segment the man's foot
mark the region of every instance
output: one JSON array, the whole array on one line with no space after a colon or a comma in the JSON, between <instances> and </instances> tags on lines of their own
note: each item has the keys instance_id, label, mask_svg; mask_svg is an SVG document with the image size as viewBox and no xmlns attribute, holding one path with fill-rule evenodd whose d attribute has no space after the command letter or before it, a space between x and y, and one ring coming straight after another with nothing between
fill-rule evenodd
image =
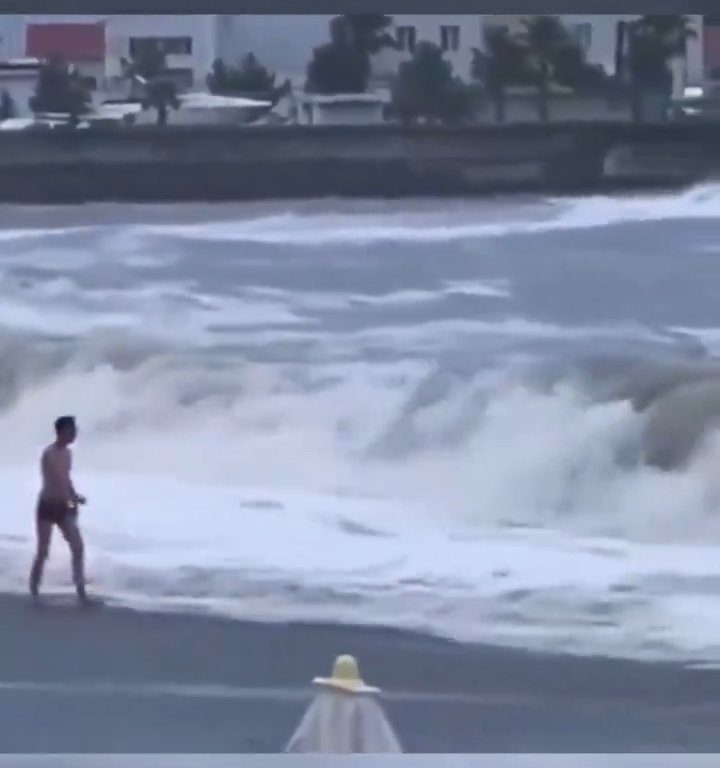
<instances>
[{"instance_id":1,"label":"man's foot","mask_svg":"<svg viewBox=\"0 0 720 768\"><path fill-rule=\"evenodd\" d=\"M79 603L84 607L96 607L102 605L103 603L102 599L87 594L84 584L76 587L76 590Z\"/></svg>"}]
</instances>

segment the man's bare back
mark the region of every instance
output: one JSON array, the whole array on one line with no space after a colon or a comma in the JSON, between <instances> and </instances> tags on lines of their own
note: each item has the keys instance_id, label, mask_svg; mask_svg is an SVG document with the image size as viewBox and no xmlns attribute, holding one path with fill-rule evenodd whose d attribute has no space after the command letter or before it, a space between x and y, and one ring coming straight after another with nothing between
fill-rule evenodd
<instances>
[{"instance_id":1,"label":"man's bare back","mask_svg":"<svg viewBox=\"0 0 720 768\"><path fill-rule=\"evenodd\" d=\"M69 506L74 506L76 501L75 495L70 476L72 465L72 456L69 446L54 442L43 450L41 458L41 470L42 484L40 494L40 498L47 501L65 502Z\"/></svg>"}]
</instances>

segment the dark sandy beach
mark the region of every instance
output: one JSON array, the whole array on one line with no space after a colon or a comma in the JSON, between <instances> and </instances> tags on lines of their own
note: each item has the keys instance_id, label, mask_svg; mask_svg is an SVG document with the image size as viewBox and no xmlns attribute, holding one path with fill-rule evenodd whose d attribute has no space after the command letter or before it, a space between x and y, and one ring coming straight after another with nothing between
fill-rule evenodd
<instances>
[{"instance_id":1,"label":"dark sandy beach","mask_svg":"<svg viewBox=\"0 0 720 768\"><path fill-rule=\"evenodd\" d=\"M496 768L717 768L717 756L713 754L666 754L531 754L419 755L263 755L211 754L197 754L35 755L0 755L0 768L107 768L237 768L239 758L243 768L273 768L291 765L295 768L333 768L362 765L374 768Z\"/></svg>"},{"instance_id":2,"label":"dark sandy beach","mask_svg":"<svg viewBox=\"0 0 720 768\"><path fill-rule=\"evenodd\" d=\"M673 666L541 655L484 647L472 647L381 629L247 624L200 616L140 613L117 608L83 611L58 604L37 610L21 598L0 597L0 715L2 752L279 752L308 702L310 678L327 670L337 652L356 653L366 679L385 688L387 709L408 752L710 752L720 749L720 672L685 669Z\"/></svg>"}]
</instances>

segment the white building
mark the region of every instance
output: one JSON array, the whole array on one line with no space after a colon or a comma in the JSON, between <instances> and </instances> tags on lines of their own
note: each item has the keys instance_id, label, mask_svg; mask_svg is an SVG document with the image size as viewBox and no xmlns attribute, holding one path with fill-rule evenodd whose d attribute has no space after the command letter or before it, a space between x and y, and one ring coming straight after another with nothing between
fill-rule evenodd
<instances>
[{"instance_id":1,"label":"white building","mask_svg":"<svg viewBox=\"0 0 720 768\"><path fill-rule=\"evenodd\" d=\"M21 118L31 117L30 101L34 94L41 63L28 60L15 59L8 61L0 61L0 96L6 94L11 98L14 111L14 117Z\"/></svg>"},{"instance_id":2,"label":"white building","mask_svg":"<svg viewBox=\"0 0 720 768\"><path fill-rule=\"evenodd\" d=\"M399 46L399 50L383 50L373 61L373 73L381 80L392 77L402 61L408 59L419 43L424 41L433 43L441 47L459 77L469 80L474 48L482 49L485 29L489 27L506 27L511 33L520 32L524 27L523 22L529 16L517 15L394 15L391 31ZM560 15L561 20L585 51L588 63L601 64L608 73L614 73L618 22L640 18L637 14L616 15L606 14ZM690 20L698 36L688 43L686 77L689 82L701 82L703 75L703 16L691 15Z\"/></svg>"},{"instance_id":3,"label":"white building","mask_svg":"<svg viewBox=\"0 0 720 768\"><path fill-rule=\"evenodd\" d=\"M393 16L393 23L390 31L398 45L398 49L385 49L375 56L373 62L373 74L379 81L387 80L394 76L402 62L411 58L419 43L428 42L440 46L446 58L453 66L455 74L464 80L469 81L474 48L482 48L483 15L414 15L402 14Z\"/></svg>"},{"instance_id":4,"label":"white building","mask_svg":"<svg viewBox=\"0 0 720 768\"><path fill-rule=\"evenodd\" d=\"M181 88L204 88L206 78L215 59L231 57L234 50L235 30L239 16L209 15L117 15L106 18L106 75L112 85L122 78L123 73L122 60L132 60L133 55L143 44L154 43L166 53L168 68Z\"/></svg>"},{"instance_id":5,"label":"white building","mask_svg":"<svg viewBox=\"0 0 720 768\"><path fill-rule=\"evenodd\" d=\"M84 24L103 25L105 30L105 60L102 80L109 80L110 89L122 72L121 60L132 58L133 51L145 41L152 40L158 43L167 54L168 65L180 85L187 87L204 87L206 75L210 72L213 61L217 58L236 59L237 29L243 17L232 15L84 15L37 14L33 15L0 15L0 60L27 56L28 28L40 25Z\"/></svg>"},{"instance_id":6,"label":"white building","mask_svg":"<svg viewBox=\"0 0 720 768\"><path fill-rule=\"evenodd\" d=\"M358 93L356 94L340 94L330 95L308 94L303 97L298 116L298 122L302 124L322 126L335 125L371 125L384 123L384 109L388 99L378 94L368 93Z\"/></svg>"},{"instance_id":7,"label":"white building","mask_svg":"<svg viewBox=\"0 0 720 768\"><path fill-rule=\"evenodd\" d=\"M3 14L0 17L0 61L11 59L22 58L25 54L25 27L23 15Z\"/></svg>"},{"instance_id":8,"label":"white building","mask_svg":"<svg viewBox=\"0 0 720 768\"><path fill-rule=\"evenodd\" d=\"M608 74L614 74L615 68L618 23L640 19L640 14L615 15L611 14L567 14L559 17L584 50L589 63L602 65ZM703 15L689 15L689 17L696 34L695 38L689 41L687 50L686 73L687 80L691 82L701 82L703 78ZM488 15L483 18L484 26L503 26L511 32L520 32L523 28L523 21L528 16L516 15Z\"/></svg>"},{"instance_id":9,"label":"white building","mask_svg":"<svg viewBox=\"0 0 720 768\"><path fill-rule=\"evenodd\" d=\"M522 30L525 17L520 15L420 14L395 14L389 31L398 43L399 50L385 49L373 58L373 77L382 83L395 75L401 62L409 59L419 42L431 42L441 47L459 77L469 81L474 49L483 49L484 27L502 25L514 32ZM227 47L236 52L235 59L252 52L282 79L289 78L297 85L301 85L314 47L329 42L329 23L333 16L251 15L237 18L233 34L234 44ZM585 14L581 15L564 15L560 18L583 48L590 63L600 64L610 73L614 72L617 28L618 22L636 19L638 15ZM701 80L703 66L702 43L702 15L693 15L691 19L698 36L688 46L687 78L691 81Z\"/></svg>"},{"instance_id":10,"label":"white building","mask_svg":"<svg viewBox=\"0 0 720 768\"><path fill-rule=\"evenodd\" d=\"M155 39L167 51L169 67L175 71L179 83L196 88L202 87L215 59L221 58L233 66L249 53L254 53L263 64L277 73L279 82L289 77L295 85L302 85L313 48L329 41L330 15L225 15L209 14L187 15L79 15L39 14L35 15L0 15L0 59L23 57L26 53L26 30L29 25L66 23L70 21L74 24L104 24L106 41L105 70L111 89L121 74L121 60L131 58L133 48L143 39Z\"/></svg>"},{"instance_id":11,"label":"white building","mask_svg":"<svg viewBox=\"0 0 720 768\"><path fill-rule=\"evenodd\" d=\"M314 48L329 42L330 38L329 26L332 16L328 15L248 15L235 18L234 41L227 63L237 64L240 59L249 53L254 53L263 65L277 74L278 83L288 79L297 87L302 88L306 78L307 66L311 59Z\"/></svg>"},{"instance_id":12,"label":"white building","mask_svg":"<svg viewBox=\"0 0 720 768\"><path fill-rule=\"evenodd\" d=\"M588 62L602 65L608 73L614 73L619 23L638 19L639 15L620 15L596 14L594 15L565 15L560 18L574 34L585 50ZM696 36L688 41L685 59L676 62L671 66L680 86L701 83L704 77L703 34L703 15L689 15L689 19Z\"/></svg>"},{"instance_id":13,"label":"white building","mask_svg":"<svg viewBox=\"0 0 720 768\"><path fill-rule=\"evenodd\" d=\"M169 65L181 86L196 89L203 88L214 59L221 58L230 64L236 64L248 53L254 53L262 63L277 74L280 81L289 78L296 87L302 87L313 48L329 41L330 15L74 15L7 15L0 15L0 60L26 56L27 26L47 23L102 24L105 30L105 58L100 87L118 88L122 72L121 60L132 58L133 50L145 40L153 39L167 51ZM385 82L395 74L401 62L410 58L420 42L427 41L440 46L459 77L469 80L474 48L482 48L485 27L502 25L513 31L522 29L523 15L453 15L401 14L394 16L390 31L397 41L399 50L385 49L373 58L373 74L376 81ZM634 19L637 15L566 15L561 18L585 49L588 61L603 65L608 72L614 71L618 21ZM694 14L691 18L698 35L689 45L684 78L689 83L701 82L703 74L702 16Z\"/></svg>"}]
</instances>

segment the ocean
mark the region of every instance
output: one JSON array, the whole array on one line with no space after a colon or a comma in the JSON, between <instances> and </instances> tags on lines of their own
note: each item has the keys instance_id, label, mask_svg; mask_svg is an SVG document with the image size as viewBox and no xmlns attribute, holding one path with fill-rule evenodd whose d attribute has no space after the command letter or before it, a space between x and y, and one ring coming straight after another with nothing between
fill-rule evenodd
<instances>
[{"instance_id":1,"label":"ocean","mask_svg":"<svg viewBox=\"0 0 720 768\"><path fill-rule=\"evenodd\" d=\"M74 459L76 484L90 499L82 514L92 588L118 604L143 609L209 613L246 620L391 626L456 640L553 652L715 665L720 661L720 444L714 430L720 411L720 186L708 185L676 195L571 199L506 198L484 201L328 201L211 206L101 206L0 209L0 430L0 479L6 500L0 518L0 591L24 594L31 555L39 452L50 439L54 417L72 412L81 426ZM71 589L66 547L56 539L45 580L50 591Z\"/></svg>"}]
</instances>

